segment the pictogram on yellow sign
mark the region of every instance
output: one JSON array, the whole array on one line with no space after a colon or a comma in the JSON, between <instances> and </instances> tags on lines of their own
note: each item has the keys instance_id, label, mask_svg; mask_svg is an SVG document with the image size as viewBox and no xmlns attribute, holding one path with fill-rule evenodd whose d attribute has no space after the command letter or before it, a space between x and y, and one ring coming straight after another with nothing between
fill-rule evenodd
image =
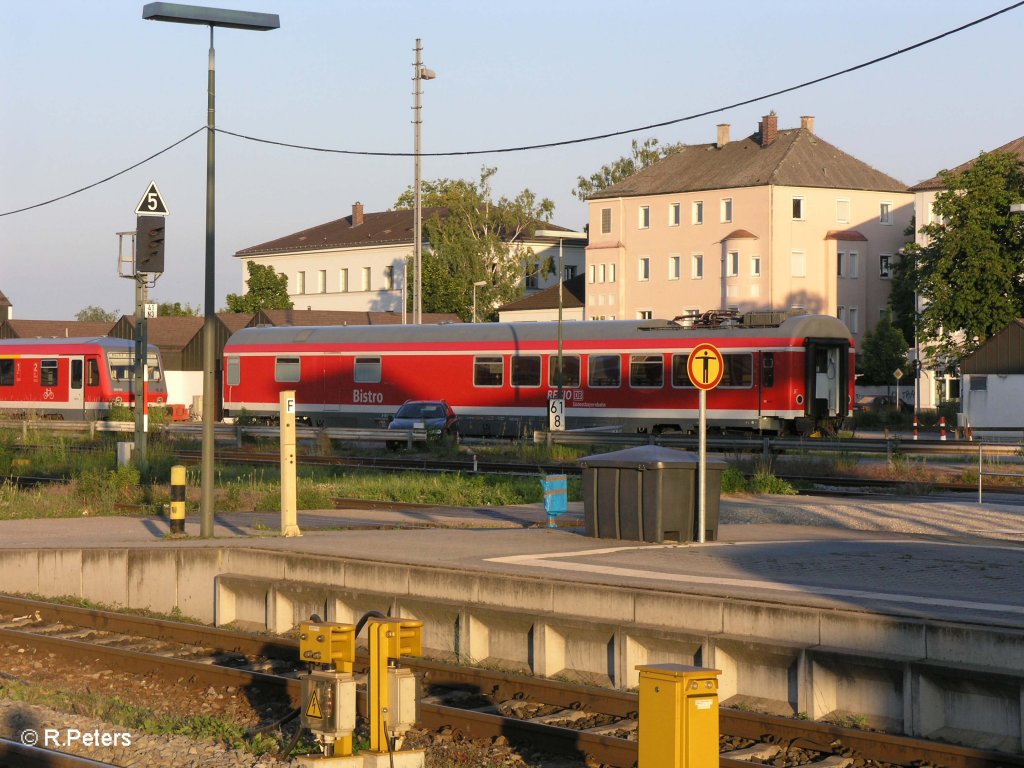
<instances>
[{"instance_id":1,"label":"pictogram on yellow sign","mask_svg":"<svg viewBox=\"0 0 1024 768\"><path fill-rule=\"evenodd\" d=\"M314 687L308 705L305 712L306 718L323 719L323 715L318 698L317 691Z\"/></svg>"},{"instance_id":2,"label":"pictogram on yellow sign","mask_svg":"<svg viewBox=\"0 0 1024 768\"><path fill-rule=\"evenodd\" d=\"M700 343L692 350L687 360L687 373L694 386L703 390L711 390L718 386L722 379L724 372L724 363L722 355L716 347L709 343Z\"/></svg>"}]
</instances>

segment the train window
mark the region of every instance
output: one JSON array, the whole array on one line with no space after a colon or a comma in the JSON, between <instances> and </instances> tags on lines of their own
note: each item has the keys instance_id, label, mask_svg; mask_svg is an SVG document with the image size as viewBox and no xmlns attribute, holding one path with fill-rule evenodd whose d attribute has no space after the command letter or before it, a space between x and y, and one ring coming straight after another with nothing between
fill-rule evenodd
<instances>
[{"instance_id":1,"label":"train window","mask_svg":"<svg viewBox=\"0 0 1024 768\"><path fill-rule=\"evenodd\" d=\"M664 383L664 361L662 355L630 355L630 386L651 388L662 387Z\"/></svg>"},{"instance_id":2,"label":"train window","mask_svg":"<svg viewBox=\"0 0 1024 768\"><path fill-rule=\"evenodd\" d=\"M354 382L359 383L381 383L381 358L377 357L356 357L354 361Z\"/></svg>"},{"instance_id":3,"label":"train window","mask_svg":"<svg viewBox=\"0 0 1024 768\"><path fill-rule=\"evenodd\" d=\"M618 387L621 382L621 361L619 355L590 355L588 362L588 378L590 387Z\"/></svg>"},{"instance_id":4,"label":"train window","mask_svg":"<svg viewBox=\"0 0 1024 768\"><path fill-rule=\"evenodd\" d=\"M84 378L84 367L82 359L71 359L70 374L70 387L74 390L79 390L83 388Z\"/></svg>"},{"instance_id":5,"label":"train window","mask_svg":"<svg viewBox=\"0 0 1024 768\"><path fill-rule=\"evenodd\" d=\"M99 377L99 367L98 362L94 357L87 360L87 377L86 382L88 386L98 386L100 382Z\"/></svg>"},{"instance_id":6,"label":"train window","mask_svg":"<svg viewBox=\"0 0 1024 768\"><path fill-rule=\"evenodd\" d=\"M55 358L48 360L41 360L40 365L40 384L43 386L56 386L58 383L58 362Z\"/></svg>"},{"instance_id":7,"label":"train window","mask_svg":"<svg viewBox=\"0 0 1024 768\"><path fill-rule=\"evenodd\" d=\"M236 386L240 384L240 358L236 356L228 356L226 359L226 366L227 384L230 386Z\"/></svg>"},{"instance_id":8,"label":"train window","mask_svg":"<svg viewBox=\"0 0 1024 768\"><path fill-rule=\"evenodd\" d=\"M0 359L0 386L14 386L14 369L15 361L12 359Z\"/></svg>"},{"instance_id":9,"label":"train window","mask_svg":"<svg viewBox=\"0 0 1024 768\"><path fill-rule=\"evenodd\" d=\"M762 387L772 387L774 384L774 353L766 352L762 354Z\"/></svg>"},{"instance_id":10,"label":"train window","mask_svg":"<svg viewBox=\"0 0 1024 768\"><path fill-rule=\"evenodd\" d=\"M300 358L296 357L277 357L275 364L275 382L300 382Z\"/></svg>"},{"instance_id":11,"label":"train window","mask_svg":"<svg viewBox=\"0 0 1024 768\"><path fill-rule=\"evenodd\" d=\"M503 383L503 361L501 356L480 356L474 358L474 385L484 387L500 387Z\"/></svg>"},{"instance_id":12,"label":"train window","mask_svg":"<svg viewBox=\"0 0 1024 768\"><path fill-rule=\"evenodd\" d=\"M563 387L580 387L580 358L576 355L563 355L561 359L562 361L562 381L561 383ZM549 357L549 387L558 387L558 356Z\"/></svg>"},{"instance_id":13,"label":"train window","mask_svg":"<svg viewBox=\"0 0 1024 768\"><path fill-rule=\"evenodd\" d=\"M541 356L527 355L513 355L510 361L510 374L512 387L536 387L541 385Z\"/></svg>"},{"instance_id":14,"label":"train window","mask_svg":"<svg viewBox=\"0 0 1024 768\"><path fill-rule=\"evenodd\" d=\"M687 364L688 355L682 354L673 354L671 362L671 383L673 387L692 387L687 370Z\"/></svg>"}]
</instances>

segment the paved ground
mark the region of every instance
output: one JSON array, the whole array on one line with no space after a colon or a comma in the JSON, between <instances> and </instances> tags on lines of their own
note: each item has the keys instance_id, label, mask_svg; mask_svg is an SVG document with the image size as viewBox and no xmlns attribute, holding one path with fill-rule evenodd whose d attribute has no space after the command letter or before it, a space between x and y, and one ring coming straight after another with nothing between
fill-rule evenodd
<instances>
[{"instance_id":1,"label":"paved ground","mask_svg":"<svg viewBox=\"0 0 1024 768\"><path fill-rule=\"evenodd\" d=\"M934 619L960 620L1024 628L1024 506L995 496L982 506L965 497L944 497L912 502L896 497L846 499L802 497L727 497L721 499L719 540L703 544L648 544L584 536L580 504L572 505L553 530L539 505L484 509L350 509L303 512L298 519L304 536L286 539L275 535L280 521L276 514L238 513L217 515L214 539L198 539L199 520L188 519L185 539L167 539L167 521L155 518L94 518L0 522L0 548L241 546L473 570L505 572L544 578L749 598L799 605L850 608Z\"/></svg>"}]
</instances>

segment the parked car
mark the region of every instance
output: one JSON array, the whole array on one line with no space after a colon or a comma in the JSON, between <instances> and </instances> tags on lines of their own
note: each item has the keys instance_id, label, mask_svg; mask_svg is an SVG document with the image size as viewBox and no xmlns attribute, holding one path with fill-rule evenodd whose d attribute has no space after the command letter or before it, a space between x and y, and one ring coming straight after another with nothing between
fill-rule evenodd
<instances>
[{"instance_id":1,"label":"parked car","mask_svg":"<svg viewBox=\"0 0 1024 768\"><path fill-rule=\"evenodd\" d=\"M388 426L390 430L427 429L427 440L437 440L447 437L458 438L458 419L452 408L443 400L410 400L401 405ZM398 441L388 441L387 446L392 449L397 449L403 444Z\"/></svg>"}]
</instances>

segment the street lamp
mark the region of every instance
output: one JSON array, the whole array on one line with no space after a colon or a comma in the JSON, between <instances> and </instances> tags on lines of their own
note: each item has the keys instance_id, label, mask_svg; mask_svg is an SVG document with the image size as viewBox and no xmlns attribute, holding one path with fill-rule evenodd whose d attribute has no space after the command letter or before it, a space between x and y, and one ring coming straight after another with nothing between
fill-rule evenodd
<instances>
[{"instance_id":1,"label":"street lamp","mask_svg":"<svg viewBox=\"0 0 1024 768\"><path fill-rule=\"evenodd\" d=\"M417 37L415 49L414 76L415 87L414 92L414 241L414 290L415 296L413 310L414 324L422 324L422 243L421 166L421 81L435 79L436 73L422 65L421 56L422 49L421 40Z\"/></svg>"},{"instance_id":2,"label":"street lamp","mask_svg":"<svg viewBox=\"0 0 1024 768\"><path fill-rule=\"evenodd\" d=\"M487 284L486 281L477 281L473 283L473 285L472 323L477 323L477 294L476 289L479 287L483 287Z\"/></svg>"},{"instance_id":3,"label":"street lamp","mask_svg":"<svg viewBox=\"0 0 1024 768\"><path fill-rule=\"evenodd\" d=\"M559 243L558 258L558 314L557 337L557 399L562 400L563 384L563 337L562 333L563 305L563 285L564 281L563 260L563 240L571 240L576 241L588 239L588 233L566 230L538 230L534 232L535 237L557 238Z\"/></svg>"},{"instance_id":4,"label":"street lamp","mask_svg":"<svg viewBox=\"0 0 1024 768\"><path fill-rule=\"evenodd\" d=\"M207 162L206 189L205 284L203 337L203 381L201 479L201 538L213 537L216 394L217 390L216 373L215 256L215 55L213 37L214 27L262 31L277 29L280 25L278 15L159 2L145 4L142 14L144 19L197 25L207 25L210 29L210 43L208 59Z\"/></svg>"}]
</instances>

